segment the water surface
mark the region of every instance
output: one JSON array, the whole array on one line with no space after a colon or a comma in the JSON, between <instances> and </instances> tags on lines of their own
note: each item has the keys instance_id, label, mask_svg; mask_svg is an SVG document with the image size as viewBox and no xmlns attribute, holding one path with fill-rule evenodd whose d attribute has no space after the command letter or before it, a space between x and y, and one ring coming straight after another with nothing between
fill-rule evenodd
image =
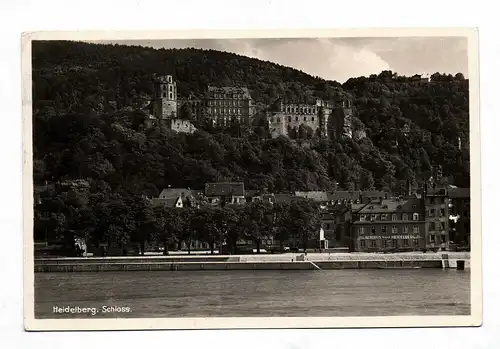
<instances>
[{"instance_id":1,"label":"water surface","mask_svg":"<svg viewBox=\"0 0 500 349\"><path fill-rule=\"evenodd\" d=\"M374 316L417 315L470 315L470 272L466 271L431 269L403 270L385 270L260 271L197 271L177 272L163 271L141 272L63 273L35 273L35 318L129 317L134 318L157 317L230 317L246 316L251 317L292 316ZM53 314L53 306L64 307L68 306L93 307L99 310L104 306L129 307L130 313L115 312L91 314Z\"/></svg>"}]
</instances>

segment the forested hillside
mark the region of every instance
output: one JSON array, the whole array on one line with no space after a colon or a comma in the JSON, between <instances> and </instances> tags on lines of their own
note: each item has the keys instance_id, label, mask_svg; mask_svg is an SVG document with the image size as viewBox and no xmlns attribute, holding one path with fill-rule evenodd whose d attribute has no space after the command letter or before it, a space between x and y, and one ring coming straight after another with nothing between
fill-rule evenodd
<instances>
[{"instance_id":1,"label":"forested hillside","mask_svg":"<svg viewBox=\"0 0 500 349\"><path fill-rule=\"evenodd\" d=\"M432 174L432 167L442 163L444 176L452 176L458 186L469 186L468 122L468 82L460 73L455 76L434 74L430 83L423 83L385 71L376 76L352 78L342 85L311 76L294 69L271 63L223 52L193 49L171 50L155 50L150 48L68 42L37 42L33 44L34 176L36 185L66 179L85 178L100 182L111 191L152 196L167 186L201 189L207 181L242 180L248 189L266 188L274 193L299 190L370 189L374 188L402 192L408 180L421 182ZM141 109L152 90L152 74L174 74L181 95L203 91L207 85L247 85L259 105L269 104L278 96L297 99L313 96L328 99L337 94L347 94L353 99L355 120L368 136L360 141L316 139L308 140L308 148L286 138L270 139L264 124L251 130L203 131L188 135L157 129L145 130L142 125L145 114ZM410 127L409 134L402 133L405 124ZM431 132L428 139L423 136L424 131ZM459 150L458 135L463 145Z\"/></svg>"}]
</instances>

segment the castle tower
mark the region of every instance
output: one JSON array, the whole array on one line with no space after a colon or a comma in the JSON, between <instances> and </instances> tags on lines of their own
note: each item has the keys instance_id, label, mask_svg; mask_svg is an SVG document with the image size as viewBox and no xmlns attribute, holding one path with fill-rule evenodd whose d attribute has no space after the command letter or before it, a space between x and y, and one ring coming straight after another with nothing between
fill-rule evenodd
<instances>
[{"instance_id":1,"label":"castle tower","mask_svg":"<svg viewBox=\"0 0 500 349\"><path fill-rule=\"evenodd\" d=\"M177 117L177 90L176 83L171 75L155 77L154 84L153 101L151 102L153 115L156 119L173 119Z\"/></svg>"},{"instance_id":2,"label":"castle tower","mask_svg":"<svg viewBox=\"0 0 500 349\"><path fill-rule=\"evenodd\" d=\"M345 137L352 138L352 112L351 101L348 99L339 99L333 107L330 119L330 132L337 138Z\"/></svg>"}]
</instances>

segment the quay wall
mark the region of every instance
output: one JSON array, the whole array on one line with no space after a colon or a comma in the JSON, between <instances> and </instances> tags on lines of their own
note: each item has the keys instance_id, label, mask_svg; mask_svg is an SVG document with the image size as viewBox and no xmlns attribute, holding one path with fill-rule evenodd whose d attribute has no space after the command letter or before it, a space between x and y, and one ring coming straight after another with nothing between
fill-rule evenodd
<instances>
[{"instance_id":1,"label":"quay wall","mask_svg":"<svg viewBox=\"0 0 500 349\"><path fill-rule=\"evenodd\" d=\"M258 255L200 255L142 256L108 257L63 257L41 258L35 259L34 268L36 272L89 272L112 271L178 271L223 270L291 270L344 269L382 269L405 268L458 268L458 261L460 261L463 269L470 269L470 255L466 253L401 253L397 254L357 253L344 253L340 254L316 253L305 254L295 253L294 254Z\"/></svg>"},{"instance_id":2,"label":"quay wall","mask_svg":"<svg viewBox=\"0 0 500 349\"><path fill-rule=\"evenodd\" d=\"M389 269L406 268L410 269L415 268L442 268L442 261L438 260L420 260L416 261L400 260L382 261L384 260L365 260L363 261L323 261L313 263L309 261L281 262L168 262L148 262L104 263L85 263L81 262L75 263L35 263L35 272L94 272L117 271L197 271L216 270L220 271L225 270L314 270L321 269L325 270L338 269Z\"/></svg>"}]
</instances>

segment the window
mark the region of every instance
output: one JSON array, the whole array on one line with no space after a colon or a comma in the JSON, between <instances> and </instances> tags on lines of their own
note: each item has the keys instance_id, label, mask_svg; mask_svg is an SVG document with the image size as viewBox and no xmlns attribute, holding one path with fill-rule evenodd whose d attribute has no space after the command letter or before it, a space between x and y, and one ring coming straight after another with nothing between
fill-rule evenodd
<instances>
[{"instance_id":1,"label":"window","mask_svg":"<svg viewBox=\"0 0 500 349\"><path fill-rule=\"evenodd\" d=\"M278 116L276 119L277 122L280 122L280 118Z\"/></svg>"},{"instance_id":2,"label":"window","mask_svg":"<svg viewBox=\"0 0 500 349\"><path fill-rule=\"evenodd\" d=\"M418 239L414 239L413 242L413 246L418 247L420 246L420 240Z\"/></svg>"},{"instance_id":3,"label":"window","mask_svg":"<svg viewBox=\"0 0 500 349\"><path fill-rule=\"evenodd\" d=\"M408 232L408 227L406 224L403 228L403 233L407 234Z\"/></svg>"},{"instance_id":4,"label":"window","mask_svg":"<svg viewBox=\"0 0 500 349\"><path fill-rule=\"evenodd\" d=\"M172 90L172 86L170 84L169 89L170 93Z\"/></svg>"},{"instance_id":5,"label":"window","mask_svg":"<svg viewBox=\"0 0 500 349\"><path fill-rule=\"evenodd\" d=\"M358 220L362 221L365 221L365 215L360 215L360 219Z\"/></svg>"},{"instance_id":6,"label":"window","mask_svg":"<svg viewBox=\"0 0 500 349\"><path fill-rule=\"evenodd\" d=\"M432 217L433 217L435 213L435 209L430 209L429 212L429 216Z\"/></svg>"},{"instance_id":7,"label":"window","mask_svg":"<svg viewBox=\"0 0 500 349\"><path fill-rule=\"evenodd\" d=\"M387 220L387 214L382 214L381 216L381 220Z\"/></svg>"},{"instance_id":8,"label":"window","mask_svg":"<svg viewBox=\"0 0 500 349\"><path fill-rule=\"evenodd\" d=\"M307 117L305 115L304 117L304 121L307 121Z\"/></svg>"},{"instance_id":9,"label":"window","mask_svg":"<svg viewBox=\"0 0 500 349\"><path fill-rule=\"evenodd\" d=\"M414 213L413 215L413 219L414 221L418 221L419 219L419 214L418 213Z\"/></svg>"},{"instance_id":10,"label":"window","mask_svg":"<svg viewBox=\"0 0 500 349\"><path fill-rule=\"evenodd\" d=\"M435 243L436 239L435 240L435 235L431 234L429 236L429 243Z\"/></svg>"},{"instance_id":11,"label":"window","mask_svg":"<svg viewBox=\"0 0 500 349\"><path fill-rule=\"evenodd\" d=\"M364 235L364 227L360 227L358 230L359 234L360 235Z\"/></svg>"},{"instance_id":12,"label":"window","mask_svg":"<svg viewBox=\"0 0 500 349\"><path fill-rule=\"evenodd\" d=\"M164 91L163 96L165 99L166 97L166 93Z\"/></svg>"},{"instance_id":13,"label":"window","mask_svg":"<svg viewBox=\"0 0 500 349\"><path fill-rule=\"evenodd\" d=\"M396 226L392 226L392 234L397 234L397 227Z\"/></svg>"},{"instance_id":14,"label":"window","mask_svg":"<svg viewBox=\"0 0 500 349\"><path fill-rule=\"evenodd\" d=\"M403 219L404 221L408 220L408 216L405 212L403 215Z\"/></svg>"},{"instance_id":15,"label":"window","mask_svg":"<svg viewBox=\"0 0 500 349\"><path fill-rule=\"evenodd\" d=\"M360 246L361 248L365 248L365 240L360 240Z\"/></svg>"},{"instance_id":16,"label":"window","mask_svg":"<svg viewBox=\"0 0 500 349\"><path fill-rule=\"evenodd\" d=\"M372 248L376 248L377 246L377 241L375 240L371 240L371 246Z\"/></svg>"},{"instance_id":17,"label":"window","mask_svg":"<svg viewBox=\"0 0 500 349\"><path fill-rule=\"evenodd\" d=\"M434 227L434 230L439 230L440 226L439 222L433 222L434 224L433 223Z\"/></svg>"},{"instance_id":18,"label":"window","mask_svg":"<svg viewBox=\"0 0 500 349\"><path fill-rule=\"evenodd\" d=\"M375 221L376 216L374 215L376 214L372 214L370 217L371 222L372 221Z\"/></svg>"},{"instance_id":19,"label":"window","mask_svg":"<svg viewBox=\"0 0 500 349\"><path fill-rule=\"evenodd\" d=\"M172 93L169 93L169 98L172 99L173 99L173 97Z\"/></svg>"},{"instance_id":20,"label":"window","mask_svg":"<svg viewBox=\"0 0 500 349\"><path fill-rule=\"evenodd\" d=\"M435 203L435 199L436 198L432 197L430 199L430 204L434 204Z\"/></svg>"},{"instance_id":21,"label":"window","mask_svg":"<svg viewBox=\"0 0 500 349\"><path fill-rule=\"evenodd\" d=\"M300 118L296 117L295 121L298 121L299 119Z\"/></svg>"},{"instance_id":22,"label":"window","mask_svg":"<svg viewBox=\"0 0 500 349\"><path fill-rule=\"evenodd\" d=\"M398 243L396 242L399 240L395 239L392 239L392 245L395 249L396 248L398 247Z\"/></svg>"},{"instance_id":23,"label":"window","mask_svg":"<svg viewBox=\"0 0 500 349\"><path fill-rule=\"evenodd\" d=\"M376 233L376 227L374 226L372 226L371 231L372 235L375 235Z\"/></svg>"},{"instance_id":24,"label":"window","mask_svg":"<svg viewBox=\"0 0 500 349\"><path fill-rule=\"evenodd\" d=\"M409 240L407 239L403 239L403 247L408 247L409 245Z\"/></svg>"},{"instance_id":25,"label":"window","mask_svg":"<svg viewBox=\"0 0 500 349\"><path fill-rule=\"evenodd\" d=\"M389 247L386 245L388 245L388 241L390 240L384 240L382 241L383 243L383 247L385 248Z\"/></svg>"},{"instance_id":26,"label":"window","mask_svg":"<svg viewBox=\"0 0 500 349\"><path fill-rule=\"evenodd\" d=\"M288 116L288 122L291 122L291 116Z\"/></svg>"},{"instance_id":27,"label":"window","mask_svg":"<svg viewBox=\"0 0 500 349\"><path fill-rule=\"evenodd\" d=\"M392 220L395 221L397 220L397 214L392 214Z\"/></svg>"},{"instance_id":28,"label":"window","mask_svg":"<svg viewBox=\"0 0 500 349\"><path fill-rule=\"evenodd\" d=\"M311 121L313 121L314 123L315 119L314 116L313 118L312 116Z\"/></svg>"},{"instance_id":29,"label":"window","mask_svg":"<svg viewBox=\"0 0 500 349\"><path fill-rule=\"evenodd\" d=\"M325 226L327 230L330 229L330 224L328 223L327 222Z\"/></svg>"},{"instance_id":30,"label":"window","mask_svg":"<svg viewBox=\"0 0 500 349\"><path fill-rule=\"evenodd\" d=\"M387 233L387 226L382 226L382 233L385 234Z\"/></svg>"},{"instance_id":31,"label":"window","mask_svg":"<svg viewBox=\"0 0 500 349\"><path fill-rule=\"evenodd\" d=\"M238 109L238 115L241 115L241 109Z\"/></svg>"},{"instance_id":32,"label":"window","mask_svg":"<svg viewBox=\"0 0 500 349\"><path fill-rule=\"evenodd\" d=\"M440 210L440 217L446 216L445 215L445 210L446 209L442 208Z\"/></svg>"},{"instance_id":33,"label":"window","mask_svg":"<svg viewBox=\"0 0 500 349\"><path fill-rule=\"evenodd\" d=\"M445 222L441 222L441 230L446 230L446 223Z\"/></svg>"},{"instance_id":34,"label":"window","mask_svg":"<svg viewBox=\"0 0 500 349\"><path fill-rule=\"evenodd\" d=\"M418 234L419 233L419 229L418 225L413 225L413 232L414 234Z\"/></svg>"}]
</instances>

